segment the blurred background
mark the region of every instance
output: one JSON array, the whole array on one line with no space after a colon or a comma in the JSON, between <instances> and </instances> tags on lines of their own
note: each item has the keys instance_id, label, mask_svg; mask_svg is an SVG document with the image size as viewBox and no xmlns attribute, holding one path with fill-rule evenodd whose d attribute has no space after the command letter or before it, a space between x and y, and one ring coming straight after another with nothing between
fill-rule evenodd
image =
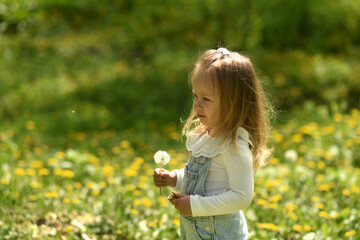
<instances>
[{"instance_id":1,"label":"blurred background","mask_svg":"<svg viewBox=\"0 0 360 240\"><path fill-rule=\"evenodd\" d=\"M60 174L71 185L81 181L86 191L79 186L77 199L85 201L88 195L95 199L88 205L90 213L99 196L106 198L106 188L92 196L92 187L85 188L87 180L98 181L96 172L112 167L119 172L110 176L120 195L112 204L112 208L102 208L94 215L106 217L117 211L117 215L112 218L124 223L114 232L91 230L95 237L105 233L117 239L174 239L179 224L174 220L173 227L157 232L148 225L150 218L132 218L136 206L150 204L146 199L136 205L133 201L138 195L125 195L128 184L139 177L139 167L147 163L142 171L151 177L144 181L150 184L153 166L152 153L160 148L168 149L184 154L179 134L181 129L180 118L185 119L189 113L192 99L188 79L197 57L205 50L222 46L249 56L256 67L258 76L277 112L271 139L276 149L272 165L285 164L290 170L300 161L315 174L324 174L324 169L315 170L305 162L318 160L335 169L347 165L351 172L360 167L359 145L360 71L360 0L327 1L323 0L217 1L213 0L195 1L151 1L40 0L0 0L0 150L1 175L5 206L1 212L5 216L13 216L8 210L14 206L25 206L29 203L43 208L27 221L37 227L54 219L45 214L55 211L54 206L68 205L68 213L74 209L83 210L73 200L66 189L62 192L64 179L57 179L55 169L73 169L74 178ZM328 230L314 231L293 220L293 225L275 230L272 225L255 225L261 220L266 222L266 215L256 217L257 209L249 211L252 236L262 239L261 231L270 231L278 239L299 239L312 230L320 240ZM353 221L344 225L344 220L352 216L348 211L333 229L333 236L357 237ZM0 222L0 234L11 237L10 230L22 232L5 217ZM143 233L136 235L123 219L137 223L146 221ZM66 228L66 224L56 234L80 239L81 235ZM284 153L290 148L295 149L296 159L289 165ZM182 157L173 167L183 167L187 157ZM357 184L360 178L358 174L354 181L344 179L344 188L347 183ZM125 167L137 157L144 160L135 161L139 166ZM13 180L28 177L23 187ZM147 192L149 198L158 195L157 188ZM108 220L101 223L115 229L117 225ZM59 192L54 198L42 192L49 188L48 192ZM338 151L328 158L326 154L335 146ZM130 207L121 207L124 199L128 199ZM44 188L41 192L34 184L34 179ZM34 175L27 174L26 169L36 169ZM162 210L154 215L160 217L167 212ZM327 201L335 201L339 196L335 194ZM97 166L92 171L86 164ZM10 228L2 228L8 220ZM277 227L285 224L280 218ZM177 218L174 210L169 216ZM300 194L302 186L296 185ZM316 152L307 156L311 149ZM43 162L40 166L32 161ZM62 165L66 160L72 164ZM322 208L313 208L319 212ZM303 218L304 224L309 220Z\"/></svg>"}]
</instances>

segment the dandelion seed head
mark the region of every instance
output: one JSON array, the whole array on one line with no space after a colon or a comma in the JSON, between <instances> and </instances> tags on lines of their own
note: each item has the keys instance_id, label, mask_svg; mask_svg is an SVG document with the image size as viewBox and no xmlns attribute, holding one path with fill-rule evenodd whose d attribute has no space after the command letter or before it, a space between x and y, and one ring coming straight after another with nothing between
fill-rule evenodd
<instances>
[{"instance_id":1,"label":"dandelion seed head","mask_svg":"<svg viewBox=\"0 0 360 240\"><path fill-rule=\"evenodd\" d=\"M154 155L154 159L157 164L160 164L165 165L170 161L170 157L168 153L166 151L162 151L161 150L157 151Z\"/></svg>"}]
</instances>

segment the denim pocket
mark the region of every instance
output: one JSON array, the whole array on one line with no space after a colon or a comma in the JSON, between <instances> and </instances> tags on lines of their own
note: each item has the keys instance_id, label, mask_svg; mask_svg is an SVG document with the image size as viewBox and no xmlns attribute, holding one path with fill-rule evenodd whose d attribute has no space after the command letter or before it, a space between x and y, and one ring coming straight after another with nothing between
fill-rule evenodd
<instances>
[{"instance_id":1,"label":"denim pocket","mask_svg":"<svg viewBox=\"0 0 360 240\"><path fill-rule=\"evenodd\" d=\"M188 195L192 195L193 193L194 192L198 177L198 173L192 172L186 168L184 169L185 177L184 175L183 191L181 191L183 194Z\"/></svg>"},{"instance_id":2,"label":"denim pocket","mask_svg":"<svg viewBox=\"0 0 360 240\"><path fill-rule=\"evenodd\" d=\"M196 221L195 226L196 231L199 237L204 240L210 239L214 239L211 233L212 226L211 228L209 221Z\"/></svg>"}]
</instances>

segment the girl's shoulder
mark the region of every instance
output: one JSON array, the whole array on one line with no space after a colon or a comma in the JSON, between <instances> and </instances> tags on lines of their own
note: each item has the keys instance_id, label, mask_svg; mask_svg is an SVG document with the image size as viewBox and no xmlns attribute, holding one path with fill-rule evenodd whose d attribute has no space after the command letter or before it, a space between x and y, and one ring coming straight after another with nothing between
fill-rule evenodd
<instances>
[{"instance_id":1,"label":"girl's shoulder","mask_svg":"<svg viewBox=\"0 0 360 240\"><path fill-rule=\"evenodd\" d=\"M232 150L233 146L231 138L224 140L220 138L213 138L206 132L191 132L186 135L187 139L186 140L186 147L189 152L191 152L194 157L204 156L205 157L212 158L220 154L222 154L229 150ZM243 128L239 127L237 131L237 139L236 145L239 149L245 146L250 150L250 146L253 146L252 142L250 141L248 132Z\"/></svg>"}]
</instances>

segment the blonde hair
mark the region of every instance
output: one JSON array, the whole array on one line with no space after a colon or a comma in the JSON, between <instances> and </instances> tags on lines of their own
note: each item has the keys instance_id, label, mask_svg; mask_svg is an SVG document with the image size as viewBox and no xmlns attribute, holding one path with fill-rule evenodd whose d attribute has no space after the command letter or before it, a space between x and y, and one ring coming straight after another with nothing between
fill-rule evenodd
<instances>
[{"instance_id":1,"label":"blonde hair","mask_svg":"<svg viewBox=\"0 0 360 240\"><path fill-rule=\"evenodd\" d=\"M216 131L213 136L217 136L221 135L224 139L231 137L233 143L236 148L237 128L242 127L249 133L249 137L254 146L251 150L253 157L253 166L254 170L265 165L273 150L266 147L267 137L270 129L269 114L275 112L267 98L257 77L250 59L236 52L230 52L223 48L216 50L208 50L198 59L192 72L190 80L192 84L200 79L211 85L214 89L218 99L218 126ZM182 131L183 136L190 132L204 131L204 127L196 117L195 109L193 108L188 118L184 121L184 125Z\"/></svg>"}]
</instances>

